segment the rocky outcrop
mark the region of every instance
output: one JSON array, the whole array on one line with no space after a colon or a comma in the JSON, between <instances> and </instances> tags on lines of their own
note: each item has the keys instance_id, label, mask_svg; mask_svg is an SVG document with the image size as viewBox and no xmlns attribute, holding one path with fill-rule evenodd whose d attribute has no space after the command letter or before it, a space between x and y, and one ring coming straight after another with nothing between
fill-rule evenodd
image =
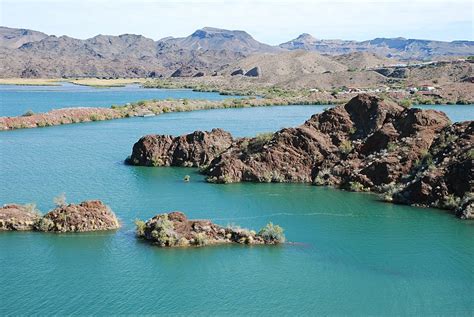
<instances>
[{"instance_id":1,"label":"rocky outcrop","mask_svg":"<svg viewBox=\"0 0 474 317\"><path fill-rule=\"evenodd\" d=\"M408 178L393 195L393 199L397 202L452 209L456 208L456 213L463 218L473 218L473 205L474 197L469 194L473 194L474 121L453 124L442 130L422 159L413 170Z\"/></svg>"},{"instance_id":2,"label":"rocky outcrop","mask_svg":"<svg viewBox=\"0 0 474 317\"><path fill-rule=\"evenodd\" d=\"M235 243L251 245L262 244L276 244L283 243L285 239L282 228L276 225L269 224L258 233L253 231L236 227L222 227L213 223L209 220L190 220L181 212L173 212L169 213L159 214L145 222L141 221L136 221L137 229L137 236L146 240L160 247L175 247L198 246Z\"/></svg>"},{"instance_id":3,"label":"rocky outcrop","mask_svg":"<svg viewBox=\"0 0 474 317\"><path fill-rule=\"evenodd\" d=\"M0 208L0 231L5 230L10 231L17 231L34 230L36 223L40 220L40 215L33 204L25 205L11 204L7 204Z\"/></svg>"},{"instance_id":4,"label":"rocky outcrop","mask_svg":"<svg viewBox=\"0 0 474 317\"><path fill-rule=\"evenodd\" d=\"M299 127L282 129L273 134L258 135L254 138L235 139L230 146L214 158L203 171L210 182L227 183L244 181L261 182L303 182L336 187L357 191L372 191L385 194L386 199L403 203L462 210L456 213L467 219L472 213L468 202L463 210L460 205L472 192L472 179L473 141L472 122L452 124L445 114L436 110L407 109L389 101L362 93L343 106L334 107L312 117ZM207 147L212 148L212 143L206 143ZM192 166L193 162L188 162L185 166Z\"/></svg>"},{"instance_id":5,"label":"rocky outcrop","mask_svg":"<svg viewBox=\"0 0 474 317\"><path fill-rule=\"evenodd\" d=\"M237 69L233 71L232 71L230 75L233 76L240 75L244 75L245 73L245 71L243 69L239 68Z\"/></svg>"},{"instance_id":6,"label":"rocky outcrop","mask_svg":"<svg viewBox=\"0 0 474 317\"><path fill-rule=\"evenodd\" d=\"M258 66L251 69L245 73L245 76L250 77L258 77L262 76L262 72L260 68Z\"/></svg>"},{"instance_id":7,"label":"rocky outcrop","mask_svg":"<svg viewBox=\"0 0 474 317\"><path fill-rule=\"evenodd\" d=\"M205 172L211 181L218 182L258 181L277 182L311 182L318 185L327 185L348 188L355 184L361 188L376 190L382 185L400 181L401 176L409 172L414 162L419 159L430 146L436 132L449 124L449 120L443 113L429 110L406 109L395 104L369 95L359 95L344 106L335 107L313 117L300 127L283 129L263 140L258 137L242 141L224 152L209 165Z\"/></svg>"},{"instance_id":8,"label":"rocky outcrop","mask_svg":"<svg viewBox=\"0 0 474 317\"><path fill-rule=\"evenodd\" d=\"M38 223L37 229L40 231L57 232L80 232L118 229L120 226L118 219L109 207L100 201L85 201L79 204L71 204L58 207L47 213Z\"/></svg>"},{"instance_id":9,"label":"rocky outcrop","mask_svg":"<svg viewBox=\"0 0 474 317\"><path fill-rule=\"evenodd\" d=\"M171 74L171 77L200 77L200 76L196 76L196 74L202 74L201 76L203 76L205 74L201 72L195 67L189 66L183 66L179 68Z\"/></svg>"},{"instance_id":10,"label":"rocky outcrop","mask_svg":"<svg viewBox=\"0 0 474 317\"><path fill-rule=\"evenodd\" d=\"M220 129L214 129L209 132L196 131L190 134L178 137L174 137L167 135L148 135L140 139L133 147L132 155L127 159L127 163L134 165L153 166L189 166L200 167L208 164L216 157L230 146L233 141L231 134Z\"/></svg>"}]
</instances>

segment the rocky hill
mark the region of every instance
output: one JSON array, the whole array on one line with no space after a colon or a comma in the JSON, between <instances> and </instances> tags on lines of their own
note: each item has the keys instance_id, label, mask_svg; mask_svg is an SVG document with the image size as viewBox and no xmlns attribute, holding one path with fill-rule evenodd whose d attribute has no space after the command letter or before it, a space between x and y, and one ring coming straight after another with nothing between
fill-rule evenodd
<instances>
[{"instance_id":1,"label":"rocky hill","mask_svg":"<svg viewBox=\"0 0 474 317\"><path fill-rule=\"evenodd\" d=\"M474 202L472 165L474 138L472 121L452 125L444 113L433 110L409 109L373 96L360 94L345 105L335 107L313 116L301 126L294 128L285 128L272 134L259 135L254 138L234 139L229 147L212 160L203 171L210 182L227 183L246 181L257 182L300 182L337 187L357 191L372 191L384 194L387 200L419 205L455 210L460 217L472 219ZM159 156L163 162L174 162L172 158L164 159L171 154L161 144L154 144L152 148L143 149L144 143L142 138L133 148L131 162L141 165L156 165L143 160L143 153L147 153L149 161ZM184 136L176 139L177 143L174 148L192 148L196 146L193 138ZM219 138L207 138L220 142ZM206 143L208 147L213 148L213 144Z\"/></svg>"},{"instance_id":2,"label":"rocky hill","mask_svg":"<svg viewBox=\"0 0 474 317\"><path fill-rule=\"evenodd\" d=\"M250 70L256 67L260 69L257 77L261 77L269 79L282 78L286 78L310 74L321 74L327 72L347 71L347 67L342 64L335 61L329 57L323 56L317 53L300 50L295 51L282 52L275 54L255 54L238 61L225 68L220 72L224 75L231 75L240 69L244 75ZM252 76L250 74L246 76Z\"/></svg>"},{"instance_id":3,"label":"rocky hill","mask_svg":"<svg viewBox=\"0 0 474 317\"><path fill-rule=\"evenodd\" d=\"M0 26L0 48L15 49L20 47L26 43L39 41L47 37L48 35L44 33L36 31L25 29L17 29L5 27Z\"/></svg>"},{"instance_id":4,"label":"rocky hill","mask_svg":"<svg viewBox=\"0 0 474 317\"><path fill-rule=\"evenodd\" d=\"M429 60L441 56L459 56L474 55L474 41L455 41L449 42L426 40L398 38L378 38L366 41L336 40L329 40L317 39L305 32L293 40L280 44L281 48L289 50L302 49L314 51L325 54L338 55L356 52L365 52L377 54L381 56L392 57L403 59Z\"/></svg>"},{"instance_id":5,"label":"rocky hill","mask_svg":"<svg viewBox=\"0 0 474 317\"><path fill-rule=\"evenodd\" d=\"M252 77L268 74L268 78L282 75L279 79L272 78L272 82L289 80L300 75L336 72L342 69L361 69L382 66L399 62L394 57L405 59L428 59L440 56L474 55L474 42L464 41L449 42L397 39L378 39L362 42L334 40L318 40L306 33L294 40L275 47L257 41L244 31L235 31L205 27L196 31L187 37L179 38L166 38L156 41L139 35L127 34L116 36L100 35L84 40L63 36L58 37L30 30L0 27L0 77L44 78L73 77L170 77L198 77L214 75L220 71L229 74L241 67ZM316 53L341 56L334 57L322 56ZM310 80L326 80L323 78L313 78ZM260 69L253 69L257 63Z\"/></svg>"},{"instance_id":6,"label":"rocky hill","mask_svg":"<svg viewBox=\"0 0 474 317\"><path fill-rule=\"evenodd\" d=\"M232 30L228 30L209 27L205 27L196 31L188 37L180 38L166 38L159 41L168 44L175 45L181 49L206 51L223 50L242 53L248 55L249 53L262 52L275 52L280 50L279 48L258 42L250 35L246 31Z\"/></svg>"}]
</instances>

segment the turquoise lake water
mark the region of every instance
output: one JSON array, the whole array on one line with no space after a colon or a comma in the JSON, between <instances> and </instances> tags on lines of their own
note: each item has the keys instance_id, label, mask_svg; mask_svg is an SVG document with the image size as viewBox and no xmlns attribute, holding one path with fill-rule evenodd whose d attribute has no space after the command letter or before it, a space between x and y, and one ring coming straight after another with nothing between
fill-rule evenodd
<instances>
[{"instance_id":1,"label":"turquoise lake water","mask_svg":"<svg viewBox=\"0 0 474 317\"><path fill-rule=\"evenodd\" d=\"M234 96L225 96L215 93L197 92L187 89L147 89L141 88L137 85L129 85L125 87L97 88L71 84L72 83L64 83L59 86L30 86L0 85L0 116L16 116L21 115L30 110L36 113L45 112L54 109L70 107L109 107L112 105L121 105L142 100L176 98L217 100L229 98L237 98Z\"/></svg>"},{"instance_id":2,"label":"turquoise lake water","mask_svg":"<svg viewBox=\"0 0 474 317\"><path fill-rule=\"evenodd\" d=\"M442 210L416 208L380 202L375 195L348 192L299 184L239 184L223 185L207 184L195 169L128 167L122 162L131 152L132 145L143 135L151 133L181 134L200 129L223 128L238 136L248 136L302 123L313 114L322 111L325 106L288 106L278 107L213 110L166 114L150 118L136 118L34 129L0 132L0 203L16 202L20 203L35 202L43 212L53 207L53 197L64 191L70 203L88 199L101 199L115 211L124 226L119 231L77 234L55 234L0 232L0 315L51 314L61 315L116 314L183 315L248 315L271 316L282 315L303 316L326 315L420 315L472 316L474 311L474 222L461 221ZM273 247L226 246L180 249L158 249L135 239L133 222L135 218L147 219L159 212L182 210L191 218L209 218L222 225L232 223L257 230L271 220L285 228L287 239L296 243ZM448 106L454 114L473 119L474 107ZM192 177L189 183L182 182L186 173Z\"/></svg>"}]
</instances>

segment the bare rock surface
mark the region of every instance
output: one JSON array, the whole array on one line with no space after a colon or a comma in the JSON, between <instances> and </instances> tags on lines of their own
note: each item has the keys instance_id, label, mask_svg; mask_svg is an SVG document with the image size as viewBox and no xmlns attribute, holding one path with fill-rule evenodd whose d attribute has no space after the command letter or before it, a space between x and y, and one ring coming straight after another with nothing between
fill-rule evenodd
<instances>
[{"instance_id":1,"label":"bare rock surface","mask_svg":"<svg viewBox=\"0 0 474 317\"><path fill-rule=\"evenodd\" d=\"M33 230L40 217L39 213L35 211L34 205L7 204L0 208L0 230L9 231L20 231Z\"/></svg>"},{"instance_id":2,"label":"bare rock surface","mask_svg":"<svg viewBox=\"0 0 474 317\"><path fill-rule=\"evenodd\" d=\"M198 167L209 164L212 160L231 145L233 139L230 133L220 129L214 129L209 132L196 131L190 134L178 137L174 137L167 135L148 135L142 138L134 145L131 157L126 161L133 165L156 166L193 166Z\"/></svg>"},{"instance_id":3,"label":"bare rock surface","mask_svg":"<svg viewBox=\"0 0 474 317\"><path fill-rule=\"evenodd\" d=\"M120 226L118 219L110 208L102 202L97 200L83 201L79 204L71 204L58 207L49 212L39 221L37 229L41 231L62 232L83 232L90 231L111 230L118 229Z\"/></svg>"}]
</instances>

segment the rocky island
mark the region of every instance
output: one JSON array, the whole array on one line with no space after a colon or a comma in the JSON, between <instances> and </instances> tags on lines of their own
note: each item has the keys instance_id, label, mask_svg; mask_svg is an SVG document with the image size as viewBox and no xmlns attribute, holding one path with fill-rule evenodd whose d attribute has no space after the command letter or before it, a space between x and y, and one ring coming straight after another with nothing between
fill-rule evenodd
<instances>
[{"instance_id":1,"label":"rocky island","mask_svg":"<svg viewBox=\"0 0 474 317\"><path fill-rule=\"evenodd\" d=\"M36 210L34 205L7 204L0 208L0 230L5 231L23 231L34 230L36 225L40 219L40 214Z\"/></svg>"},{"instance_id":2,"label":"rocky island","mask_svg":"<svg viewBox=\"0 0 474 317\"><path fill-rule=\"evenodd\" d=\"M118 229L120 224L117 218L111 209L101 201L95 200L91 201L85 201L78 204L68 204L60 205L43 216L31 205L22 205L12 204L6 205L0 208L0 230L32 230L46 232L80 232Z\"/></svg>"},{"instance_id":3,"label":"rocky island","mask_svg":"<svg viewBox=\"0 0 474 317\"><path fill-rule=\"evenodd\" d=\"M235 243L248 245L279 244L285 242L285 237L283 233L283 229L277 225L268 224L258 232L237 227L223 227L213 223L209 220L190 220L181 212L171 212L169 213L159 214L145 222L138 220L136 222L137 229L136 230L137 237L144 239L155 245L162 247L175 247L198 246Z\"/></svg>"},{"instance_id":4,"label":"rocky island","mask_svg":"<svg viewBox=\"0 0 474 317\"><path fill-rule=\"evenodd\" d=\"M470 121L452 124L446 115L441 111L406 108L387 100L367 94L360 94L344 105L335 107L313 116L301 126L294 128L285 128L274 133L259 135L253 138L232 139L225 131L198 132L185 136L174 138L167 136L145 136L134 145L132 154L128 162L135 165L156 166L200 166L208 181L218 183L228 183L245 181L258 182L299 182L330 186L356 191L370 191L382 194L387 201L453 210L460 218L472 218L474 205L472 162L474 158L474 123ZM197 148L199 155L192 154Z\"/></svg>"}]
</instances>

